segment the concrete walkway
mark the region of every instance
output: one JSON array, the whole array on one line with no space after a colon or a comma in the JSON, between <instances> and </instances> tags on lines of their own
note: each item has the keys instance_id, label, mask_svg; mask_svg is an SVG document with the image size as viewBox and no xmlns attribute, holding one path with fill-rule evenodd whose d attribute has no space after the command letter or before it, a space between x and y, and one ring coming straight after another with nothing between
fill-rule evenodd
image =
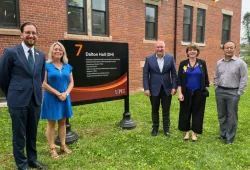
<instances>
[{"instance_id":1,"label":"concrete walkway","mask_svg":"<svg viewBox=\"0 0 250 170\"><path fill-rule=\"evenodd\" d=\"M5 98L0 98L0 107L7 107L7 103Z\"/></svg>"}]
</instances>

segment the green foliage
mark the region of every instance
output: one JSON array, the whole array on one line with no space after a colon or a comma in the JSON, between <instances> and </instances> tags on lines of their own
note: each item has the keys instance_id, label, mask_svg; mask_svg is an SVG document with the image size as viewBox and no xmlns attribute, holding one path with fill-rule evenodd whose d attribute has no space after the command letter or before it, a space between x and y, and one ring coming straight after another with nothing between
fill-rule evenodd
<instances>
[{"instance_id":1,"label":"green foliage","mask_svg":"<svg viewBox=\"0 0 250 170\"><path fill-rule=\"evenodd\" d=\"M183 141L184 133L178 130L178 123L179 105L176 94L172 99L171 112L171 138L166 138L163 134L162 126L157 137L151 137L151 107L149 99L143 94L130 95L130 110L132 120L136 122L137 126L134 130L122 130L116 125L122 118L124 104L123 100L114 101L78 106L73 107L74 116L70 121L72 125L72 130L79 135L79 141L69 146L73 152L71 155L61 155L60 160L53 160L50 156L45 133L46 121L42 120L39 123L37 142L38 156L39 160L48 165L50 170L135 170L223 170L245 170L250 169L250 145L249 141L250 127L250 118L249 114L250 110L250 105L249 101L250 89L241 98L239 106L239 119L237 135L235 142L231 145L227 145L216 139L219 135L219 125L217 116L216 105L213 86L210 89L210 96L207 100L204 122L203 134L198 136L198 142L194 143L190 141L186 142ZM7 108L0 108L0 170L16 169L12 153L12 145L11 122Z\"/></svg>"},{"instance_id":2,"label":"green foliage","mask_svg":"<svg viewBox=\"0 0 250 170\"><path fill-rule=\"evenodd\" d=\"M241 46L241 56L242 56L244 61L245 61L248 66L250 66L250 46Z\"/></svg>"},{"instance_id":3,"label":"green foliage","mask_svg":"<svg viewBox=\"0 0 250 170\"><path fill-rule=\"evenodd\" d=\"M250 64L250 56L247 56L243 58L243 59L249 68Z\"/></svg>"},{"instance_id":4,"label":"green foliage","mask_svg":"<svg viewBox=\"0 0 250 170\"><path fill-rule=\"evenodd\" d=\"M244 41L245 39L250 46L250 12L248 12L244 14L242 23L245 29L245 37L243 37L243 39Z\"/></svg>"}]
</instances>

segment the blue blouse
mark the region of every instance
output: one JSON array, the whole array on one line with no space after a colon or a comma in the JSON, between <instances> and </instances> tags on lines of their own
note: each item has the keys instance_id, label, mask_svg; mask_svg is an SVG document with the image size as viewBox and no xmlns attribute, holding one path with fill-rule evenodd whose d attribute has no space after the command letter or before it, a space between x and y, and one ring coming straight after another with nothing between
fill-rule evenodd
<instances>
[{"instance_id":1,"label":"blue blouse","mask_svg":"<svg viewBox=\"0 0 250 170\"><path fill-rule=\"evenodd\" d=\"M187 78L187 89L192 90L196 90L201 89L201 79L202 75L201 71L200 66L196 66L198 67L193 68L193 70L189 67L188 66L186 74Z\"/></svg>"}]
</instances>

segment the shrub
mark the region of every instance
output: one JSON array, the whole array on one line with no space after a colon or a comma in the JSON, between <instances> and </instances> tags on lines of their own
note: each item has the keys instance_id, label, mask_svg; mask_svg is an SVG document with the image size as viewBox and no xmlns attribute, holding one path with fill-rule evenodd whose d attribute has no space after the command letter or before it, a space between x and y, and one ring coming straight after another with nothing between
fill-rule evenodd
<instances>
[{"instance_id":1,"label":"shrub","mask_svg":"<svg viewBox=\"0 0 250 170\"><path fill-rule=\"evenodd\" d=\"M246 56L244 57L243 58L243 59L246 63L249 68L250 64L250 56Z\"/></svg>"}]
</instances>

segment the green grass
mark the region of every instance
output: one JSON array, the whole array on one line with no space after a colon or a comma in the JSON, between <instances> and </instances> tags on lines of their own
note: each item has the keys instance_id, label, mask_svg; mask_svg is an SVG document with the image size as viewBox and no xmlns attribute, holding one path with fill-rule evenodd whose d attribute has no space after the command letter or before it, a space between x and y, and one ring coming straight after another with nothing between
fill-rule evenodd
<instances>
[{"instance_id":1,"label":"green grass","mask_svg":"<svg viewBox=\"0 0 250 170\"><path fill-rule=\"evenodd\" d=\"M184 133L178 130L178 119L179 105L176 96L172 99L171 114L171 138L166 138L163 134L162 126L157 137L151 137L151 108L149 100L144 94L136 94L130 96L130 111L132 115L132 120L136 122L137 126L134 130L120 130L117 124L122 118L124 102L122 100L92 104L73 107L74 115L70 121L72 125L72 130L78 134L80 138L77 142L69 146L74 152L70 155L62 155L59 160L54 160L50 158L48 147L45 134L46 121L40 121L39 125L37 145L39 160L48 165L50 170L88 170L92 169L103 170L211 170L230 170L241 169L245 170L250 169L250 144L249 140L250 136L250 104L248 96L250 95L250 88L241 98L239 109L239 124L235 142L231 145L227 145L216 139L219 135L219 126L217 116L215 99L213 87L210 87L210 96L207 101L204 124L204 129L203 134L198 136L198 142L194 143L190 141L186 142L183 141ZM15 166L12 153L11 134L11 122L7 109L0 108L0 132L0 170L15 169Z\"/></svg>"}]
</instances>

